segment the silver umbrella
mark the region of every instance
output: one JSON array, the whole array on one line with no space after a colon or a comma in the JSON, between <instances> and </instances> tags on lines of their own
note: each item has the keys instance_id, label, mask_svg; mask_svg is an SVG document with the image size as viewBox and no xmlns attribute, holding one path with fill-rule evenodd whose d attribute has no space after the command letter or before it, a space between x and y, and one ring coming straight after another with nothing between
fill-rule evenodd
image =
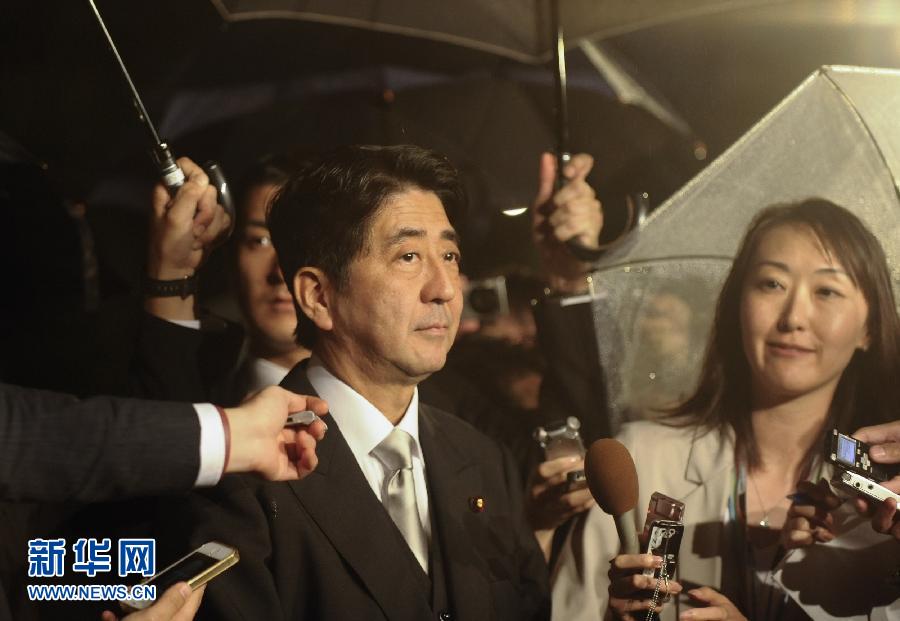
<instances>
[{"instance_id":1,"label":"silver umbrella","mask_svg":"<svg viewBox=\"0 0 900 621\"><path fill-rule=\"evenodd\" d=\"M747 226L758 211L771 204L819 196L851 209L879 238L888 257L895 283L900 282L900 200L898 196L900 153L900 71L849 67L824 67L816 71L737 142L658 209L641 228L630 235L601 261L592 279L596 288L592 302L602 366L608 371L611 425L613 430L624 420L652 415L654 409L671 405L688 395L697 377L718 291Z\"/></svg>"}]
</instances>

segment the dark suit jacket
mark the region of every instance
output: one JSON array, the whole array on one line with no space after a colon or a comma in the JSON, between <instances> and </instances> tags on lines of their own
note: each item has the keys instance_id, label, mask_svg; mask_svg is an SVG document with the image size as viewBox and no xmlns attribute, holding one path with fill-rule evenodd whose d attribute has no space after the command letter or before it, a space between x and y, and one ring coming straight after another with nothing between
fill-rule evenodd
<instances>
[{"instance_id":1,"label":"dark suit jacket","mask_svg":"<svg viewBox=\"0 0 900 621\"><path fill-rule=\"evenodd\" d=\"M329 432L318 446L319 466L312 475L300 482L269 483L245 476L226 477L211 493L193 495L187 506L196 525L190 545L216 539L235 546L242 556L239 564L209 585L202 610L212 619L268 619L314 620L425 619L434 616L428 596L418 589L405 542L367 482L335 421L328 415ZM515 468L497 445L464 422L435 408L420 404L420 441L425 455L433 538L441 544L451 618L475 621L541 619L549 617L546 566L522 515L520 484ZM297 367L281 385L305 395L313 392L302 368ZM470 500L478 496L486 499L484 512L473 511Z\"/></svg>"},{"instance_id":2,"label":"dark suit jacket","mask_svg":"<svg viewBox=\"0 0 900 621\"><path fill-rule=\"evenodd\" d=\"M192 407L188 405L99 397L79 402L67 395L0 384L0 499L50 502L74 500L86 502L190 490L199 470L200 425Z\"/></svg>"}]
</instances>

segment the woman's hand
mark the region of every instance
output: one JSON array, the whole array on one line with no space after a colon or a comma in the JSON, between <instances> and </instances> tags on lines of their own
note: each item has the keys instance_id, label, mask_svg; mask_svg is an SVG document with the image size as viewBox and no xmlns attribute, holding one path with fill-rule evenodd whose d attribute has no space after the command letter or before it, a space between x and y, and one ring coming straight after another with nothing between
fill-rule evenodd
<instances>
[{"instance_id":1,"label":"woman's hand","mask_svg":"<svg viewBox=\"0 0 900 621\"><path fill-rule=\"evenodd\" d=\"M827 543L836 537L834 517L832 512L842 504L842 500L833 493L825 479L821 479L816 485L804 480L798 484L798 494L806 497L802 501L795 499L788 510L787 519L782 530L781 539L782 546L787 549L811 546L815 543Z\"/></svg>"},{"instance_id":2,"label":"woman's hand","mask_svg":"<svg viewBox=\"0 0 900 621\"><path fill-rule=\"evenodd\" d=\"M630 621L637 618L643 618L652 605L651 598L658 582L657 578L643 575L643 570L660 568L663 561L661 557L648 554L620 555L611 560L609 574L609 607L618 618ZM653 611L659 612L662 608L661 604L668 595L677 594L682 591L681 585L673 580L660 582L659 601ZM635 616L631 613L643 613Z\"/></svg>"},{"instance_id":3,"label":"woman's hand","mask_svg":"<svg viewBox=\"0 0 900 621\"><path fill-rule=\"evenodd\" d=\"M747 621L747 619L726 596L709 587L703 587L686 591L693 601L702 604L703 606L682 612L679 616L679 621L694 620L740 620Z\"/></svg>"}]
</instances>

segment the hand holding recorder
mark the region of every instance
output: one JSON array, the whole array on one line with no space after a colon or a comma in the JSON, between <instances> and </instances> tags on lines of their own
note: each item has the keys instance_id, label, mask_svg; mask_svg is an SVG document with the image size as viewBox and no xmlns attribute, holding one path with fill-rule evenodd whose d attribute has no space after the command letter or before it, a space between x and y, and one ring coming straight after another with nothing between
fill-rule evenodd
<instances>
[{"instance_id":1,"label":"hand holding recorder","mask_svg":"<svg viewBox=\"0 0 900 621\"><path fill-rule=\"evenodd\" d=\"M875 464L900 464L900 420L888 423L861 428L853 434L855 438L870 445L868 455ZM889 534L900 542L900 523L897 512L898 502L893 498L887 498L879 504L873 501L857 501L857 509L864 509L872 514L872 525L874 530L881 533ZM895 474L879 484L884 488L895 494L900 494L900 474Z\"/></svg>"},{"instance_id":2,"label":"hand holding recorder","mask_svg":"<svg viewBox=\"0 0 900 621\"><path fill-rule=\"evenodd\" d=\"M651 498L640 543L636 534L634 513L638 498L638 480L633 460L626 447L616 440L602 439L592 443L586 457L587 484L601 509L615 518L621 545L620 553L610 561L609 578L609 607L616 617L628 620L639 618L654 618L670 595L680 593L683 587L675 580L680 543L683 533L682 519L684 504L656 491Z\"/></svg>"},{"instance_id":3,"label":"hand holding recorder","mask_svg":"<svg viewBox=\"0 0 900 621\"><path fill-rule=\"evenodd\" d=\"M596 503L583 482L583 472L584 462L582 457L575 455L561 457L539 464L532 473L529 480L529 490L526 501L526 511L529 522L534 530L555 529L571 517L587 510Z\"/></svg>"},{"instance_id":4,"label":"hand holding recorder","mask_svg":"<svg viewBox=\"0 0 900 621\"><path fill-rule=\"evenodd\" d=\"M315 419L307 426L284 427L290 413L308 409L318 415L324 415L329 410L326 402L316 397L298 395L277 386L271 386L253 395L238 407L225 410L227 416L231 442L230 456L226 463L225 472L255 472L269 480L284 480L301 479L314 470L317 464L315 449L316 443L324 437L327 428L321 420Z\"/></svg>"},{"instance_id":5,"label":"hand holding recorder","mask_svg":"<svg viewBox=\"0 0 900 621\"><path fill-rule=\"evenodd\" d=\"M589 509L595 503L586 485L584 474L584 459L585 450L580 434L580 421L574 416L537 428L533 432L534 439L544 451L545 461L535 467L529 478L525 503L526 519L533 530L545 557L549 560L554 531L572 517Z\"/></svg>"},{"instance_id":6,"label":"hand holding recorder","mask_svg":"<svg viewBox=\"0 0 900 621\"><path fill-rule=\"evenodd\" d=\"M836 536L833 511L851 496L858 511L872 515L872 527L877 532L890 534L900 541L900 526L895 521L898 496L896 490L900 485L900 478L894 474L895 470L885 466L899 460L888 452L900 448L896 443L900 436L900 422L860 429L853 437L834 429L826 435L824 458L835 469L831 483L823 479L816 484L803 481L798 484L798 493L791 506L782 533L782 543L787 549L829 542ZM870 446L867 441L887 443Z\"/></svg>"}]
</instances>

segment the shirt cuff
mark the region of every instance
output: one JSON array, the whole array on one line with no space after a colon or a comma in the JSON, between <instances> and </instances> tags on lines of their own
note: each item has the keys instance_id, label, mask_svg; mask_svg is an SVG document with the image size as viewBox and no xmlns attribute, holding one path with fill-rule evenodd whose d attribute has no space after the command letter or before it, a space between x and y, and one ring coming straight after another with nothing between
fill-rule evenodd
<instances>
[{"instance_id":1,"label":"shirt cuff","mask_svg":"<svg viewBox=\"0 0 900 621\"><path fill-rule=\"evenodd\" d=\"M197 330L201 329L201 323L199 319L191 320L177 320L173 319L171 320L167 319L166 321L187 328Z\"/></svg>"},{"instance_id":2,"label":"shirt cuff","mask_svg":"<svg viewBox=\"0 0 900 621\"><path fill-rule=\"evenodd\" d=\"M221 477L225 466L225 453L226 447L225 432L221 418L217 409L212 404L204 403L202 404L194 404L200 426L200 469L194 486L211 486L217 484Z\"/></svg>"}]
</instances>

